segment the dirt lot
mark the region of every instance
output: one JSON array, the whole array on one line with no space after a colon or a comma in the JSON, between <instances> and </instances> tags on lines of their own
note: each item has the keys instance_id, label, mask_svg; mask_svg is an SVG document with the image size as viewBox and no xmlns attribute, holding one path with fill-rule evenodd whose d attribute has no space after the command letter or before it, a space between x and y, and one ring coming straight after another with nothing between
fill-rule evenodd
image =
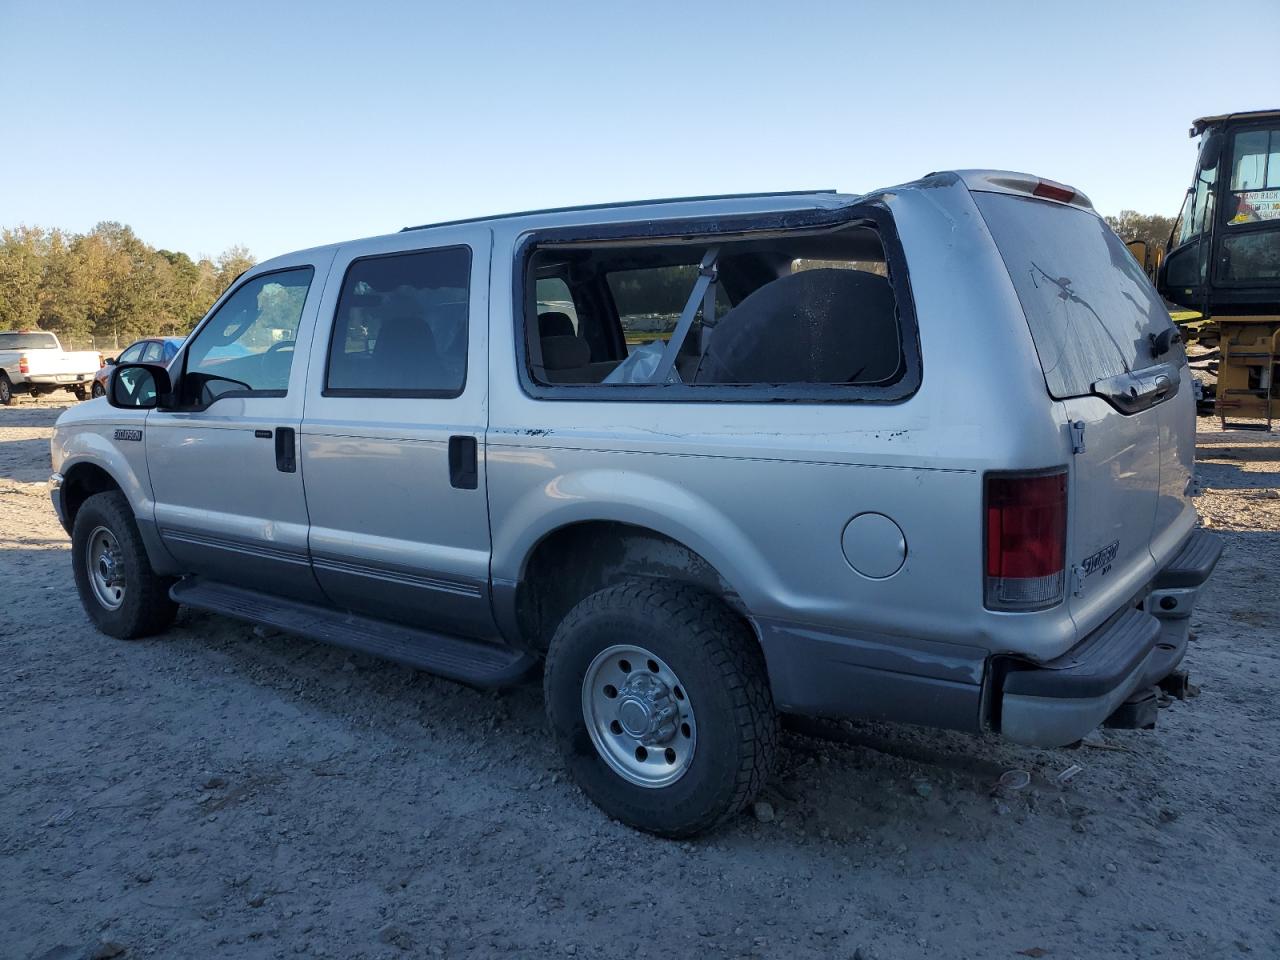
<instances>
[{"instance_id":1,"label":"dirt lot","mask_svg":"<svg viewBox=\"0 0 1280 960\"><path fill-rule=\"evenodd\" d=\"M1059 958L1280 956L1280 489L1280 435L1223 434L1202 420L1199 509L1228 539L1228 552L1196 617L1188 664L1203 695L1163 710L1156 733L1107 731L1073 751L1036 751L968 737L870 725L846 726L841 743L788 735L782 774L766 796L776 816L765 823L748 814L704 841L673 844L637 834L606 820L565 780L544 729L538 688L489 696L400 667L189 612L168 636L127 644L93 632L75 598L65 537L47 503L48 437L60 405L25 402L0 414L0 958L136 957L482 957L505 952L518 957ZM1031 771L1031 787L1001 798L991 788L1009 768ZM1054 778L1075 763L1084 769L1062 786Z\"/></svg>"}]
</instances>

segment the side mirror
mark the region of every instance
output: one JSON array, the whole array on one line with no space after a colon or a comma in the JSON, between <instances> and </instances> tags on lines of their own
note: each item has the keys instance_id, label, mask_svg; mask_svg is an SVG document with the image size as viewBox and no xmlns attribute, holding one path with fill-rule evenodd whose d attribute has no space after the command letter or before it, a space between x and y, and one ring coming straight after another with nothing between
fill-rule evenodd
<instances>
[{"instance_id":1,"label":"side mirror","mask_svg":"<svg viewBox=\"0 0 1280 960\"><path fill-rule=\"evenodd\" d=\"M114 407L129 409L156 409L162 398L171 392L171 382L166 367L158 364L126 364L116 364L109 376L107 394L109 404Z\"/></svg>"},{"instance_id":2,"label":"side mirror","mask_svg":"<svg viewBox=\"0 0 1280 960\"><path fill-rule=\"evenodd\" d=\"M1220 130L1214 129L1207 134L1202 144L1199 159L1200 170L1211 170L1217 168L1225 138Z\"/></svg>"},{"instance_id":3,"label":"side mirror","mask_svg":"<svg viewBox=\"0 0 1280 960\"><path fill-rule=\"evenodd\" d=\"M117 363L117 359L114 357L107 357L104 361L105 365L113 366Z\"/></svg>"}]
</instances>

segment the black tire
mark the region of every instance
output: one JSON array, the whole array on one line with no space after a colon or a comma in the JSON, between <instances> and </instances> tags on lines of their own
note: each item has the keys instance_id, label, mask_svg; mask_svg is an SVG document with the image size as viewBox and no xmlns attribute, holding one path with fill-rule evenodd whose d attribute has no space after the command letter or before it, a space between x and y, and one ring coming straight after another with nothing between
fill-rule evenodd
<instances>
[{"instance_id":1,"label":"black tire","mask_svg":"<svg viewBox=\"0 0 1280 960\"><path fill-rule=\"evenodd\" d=\"M749 627L720 601L695 587L661 580L631 580L597 591L573 608L556 630L547 654L544 685L550 727L569 772L591 800L612 817L635 828L666 837L687 837L709 830L740 812L757 794L773 770L780 727L770 692L763 655ZM643 786L630 782L613 769L593 743L583 705L583 684L592 663L606 648L628 643L650 651L673 670L696 716L696 742L683 774L667 786Z\"/></svg>"},{"instance_id":2,"label":"black tire","mask_svg":"<svg viewBox=\"0 0 1280 960\"><path fill-rule=\"evenodd\" d=\"M101 383L95 380L91 389L91 395L93 398L97 398L105 396L105 388Z\"/></svg>"},{"instance_id":3,"label":"black tire","mask_svg":"<svg viewBox=\"0 0 1280 960\"><path fill-rule=\"evenodd\" d=\"M77 401L83 402L90 398L87 388L83 386L78 386L72 391Z\"/></svg>"},{"instance_id":4,"label":"black tire","mask_svg":"<svg viewBox=\"0 0 1280 960\"><path fill-rule=\"evenodd\" d=\"M162 632L172 624L178 608L168 595L172 579L156 576L153 571L127 499L119 490L97 493L85 500L76 515L72 532L72 553L74 577L82 605L97 628L107 635L123 639L133 639ZM88 559L90 537L104 527L114 539L124 575L124 593L119 606L113 610L98 598L92 585Z\"/></svg>"},{"instance_id":5,"label":"black tire","mask_svg":"<svg viewBox=\"0 0 1280 960\"><path fill-rule=\"evenodd\" d=\"M6 374L0 371L0 405L4 406L8 406L12 404L14 399L12 385Z\"/></svg>"}]
</instances>

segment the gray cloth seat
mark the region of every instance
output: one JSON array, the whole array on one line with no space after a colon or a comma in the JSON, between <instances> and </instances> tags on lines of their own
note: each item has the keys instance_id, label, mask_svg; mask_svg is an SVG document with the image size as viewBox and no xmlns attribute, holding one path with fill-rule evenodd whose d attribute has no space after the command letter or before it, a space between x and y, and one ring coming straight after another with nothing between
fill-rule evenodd
<instances>
[{"instance_id":1,"label":"gray cloth seat","mask_svg":"<svg viewBox=\"0 0 1280 960\"><path fill-rule=\"evenodd\" d=\"M590 345L575 333L572 320L566 313L549 311L538 315L538 328L541 343L543 378L548 383L600 383L618 365L616 361L604 361L592 362Z\"/></svg>"},{"instance_id":2,"label":"gray cloth seat","mask_svg":"<svg viewBox=\"0 0 1280 960\"><path fill-rule=\"evenodd\" d=\"M723 315L712 331L703 355L689 379L695 383L749 384L768 383L874 383L888 381L900 375L903 361L894 295L887 278L856 270L828 268L802 271L783 276L760 287Z\"/></svg>"}]
</instances>

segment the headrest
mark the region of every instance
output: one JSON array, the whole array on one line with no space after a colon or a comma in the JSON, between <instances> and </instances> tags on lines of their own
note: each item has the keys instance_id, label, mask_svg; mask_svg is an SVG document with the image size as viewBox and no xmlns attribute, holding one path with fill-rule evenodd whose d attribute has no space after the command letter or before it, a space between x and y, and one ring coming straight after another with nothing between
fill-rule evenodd
<instances>
[{"instance_id":1,"label":"headrest","mask_svg":"<svg viewBox=\"0 0 1280 960\"><path fill-rule=\"evenodd\" d=\"M587 366L590 361L590 347L585 341L573 335L568 336L549 336L542 338L541 344L544 369L554 371L580 368Z\"/></svg>"},{"instance_id":2,"label":"headrest","mask_svg":"<svg viewBox=\"0 0 1280 960\"><path fill-rule=\"evenodd\" d=\"M539 333L541 337L577 336L571 319L566 313L552 311L539 314L538 321Z\"/></svg>"}]
</instances>

